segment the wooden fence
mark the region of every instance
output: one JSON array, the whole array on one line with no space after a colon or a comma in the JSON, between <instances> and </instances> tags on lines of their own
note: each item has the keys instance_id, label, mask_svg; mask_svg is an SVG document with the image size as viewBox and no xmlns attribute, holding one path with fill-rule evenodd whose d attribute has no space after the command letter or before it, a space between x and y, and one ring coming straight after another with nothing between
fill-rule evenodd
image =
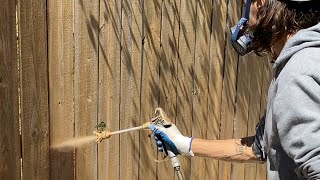
<instances>
[{"instance_id":1,"label":"wooden fence","mask_svg":"<svg viewBox=\"0 0 320 180\"><path fill-rule=\"evenodd\" d=\"M156 107L161 106L175 122L183 134L200 138L219 139L238 138L254 134L255 125L264 112L268 85L270 81L271 73L268 60L258 58L253 55L240 58L232 49L229 42L229 27L236 23L242 12L242 0L15 0L1 0L0 15L0 179L11 179L42 180L46 179L87 180L106 179L110 180L153 179L174 179L174 173L169 161L155 164L148 136L145 131L135 132L114 136L99 145L92 143L66 152L50 149L51 145L75 137L90 135L100 121L105 121L111 131L140 125L151 118ZM251 180L266 180L265 165L227 163L211 159L180 157L184 179ZM16 21L18 25L18 42L16 32Z\"/></svg>"}]
</instances>

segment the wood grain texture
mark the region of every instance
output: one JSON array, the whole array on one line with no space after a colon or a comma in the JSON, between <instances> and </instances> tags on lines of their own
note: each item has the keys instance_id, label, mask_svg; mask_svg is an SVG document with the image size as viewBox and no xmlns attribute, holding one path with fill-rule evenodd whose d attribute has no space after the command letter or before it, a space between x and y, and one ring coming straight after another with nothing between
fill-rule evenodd
<instances>
[{"instance_id":1,"label":"wood grain texture","mask_svg":"<svg viewBox=\"0 0 320 180\"><path fill-rule=\"evenodd\" d=\"M141 33L142 25L142 14L141 10L142 6L141 1L123 0L121 6L122 18L121 22L122 26L121 31L121 79L120 102L120 129L125 129L130 127L134 127L144 124L140 122L143 120L147 123L148 119L140 119L140 95L141 73L141 63L142 37ZM138 179L139 167L139 131L125 133L120 135L120 179Z\"/></svg>"},{"instance_id":2,"label":"wood grain texture","mask_svg":"<svg viewBox=\"0 0 320 180\"><path fill-rule=\"evenodd\" d=\"M68 140L74 136L74 121L73 94L74 90L73 85L73 59L73 6L72 1L52 0L48 0L48 35L49 79L50 103L50 145L54 146L64 141ZM51 179L74 179L74 149L63 151L55 149L51 149L50 154L50 171Z\"/></svg>"},{"instance_id":3,"label":"wood grain texture","mask_svg":"<svg viewBox=\"0 0 320 180\"><path fill-rule=\"evenodd\" d=\"M143 47L141 61L141 97L140 95L141 103L141 111L140 124L144 123L154 116L154 111L159 105L159 70L160 48L161 7L159 1L142 0L142 20L143 24L142 33L143 40L142 38ZM152 149L150 143L154 143L153 139L148 138L148 132L142 131L140 134L140 148L139 175L139 179L156 179L156 164L153 160L156 156L156 149Z\"/></svg>"},{"instance_id":4,"label":"wood grain texture","mask_svg":"<svg viewBox=\"0 0 320 180\"><path fill-rule=\"evenodd\" d=\"M238 138L247 137L249 112L249 106L251 95L250 97L251 92L249 92L249 87L251 87L251 83L250 78L251 72L249 68L249 62L248 62L250 58L248 54L247 56L241 56L239 57L237 77L237 82L236 86L237 90L236 94L235 111L234 127L233 134L233 138L238 139ZM245 178L245 164L233 164L232 168L231 177L232 180L244 180ZM239 1L241 2L238 2L239 7L243 7L244 1ZM240 15L246 13L242 9L240 9L241 14L237 14Z\"/></svg>"},{"instance_id":5,"label":"wood grain texture","mask_svg":"<svg viewBox=\"0 0 320 180\"><path fill-rule=\"evenodd\" d=\"M99 121L103 121L107 123L107 128L111 131L120 130L120 121L119 117L120 107L120 58L121 18L121 2L116 0L104 0L100 2L100 23L99 44L99 117ZM120 150L120 146L119 135L115 135L99 144L98 151L98 179L103 180L107 179L118 180L120 179L120 158L119 154Z\"/></svg>"},{"instance_id":6,"label":"wood grain texture","mask_svg":"<svg viewBox=\"0 0 320 180\"><path fill-rule=\"evenodd\" d=\"M227 5L225 0L219 0L213 2L211 20L211 30L210 39L211 37L210 46L210 60L209 64L210 68L209 78L208 82L209 86L208 112L207 131L207 139L219 139L220 126L221 120L222 91L224 66L225 46L226 37L225 34L226 29ZM205 179L218 179L218 161L210 159L206 159L206 169Z\"/></svg>"},{"instance_id":7,"label":"wood grain texture","mask_svg":"<svg viewBox=\"0 0 320 180\"><path fill-rule=\"evenodd\" d=\"M247 136L247 130L249 111L250 91L249 93L250 81L250 72L248 68L248 57L240 57L239 60L237 76L237 82L236 86L237 88L235 106L235 114L233 130L233 138L235 139L239 139ZM245 168L245 164L234 163L232 167L231 178L233 180L244 180Z\"/></svg>"},{"instance_id":8,"label":"wood grain texture","mask_svg":"<svg viewBox=\"0 0 320 180\"><path fill-rule=\"evenodd\" d=\"M110 179L114 180L131 179L176 179L170 161L157 164L153 161L155 149L151 149L148 131L133 132L114 136L104 141L97 147L93 142L68 153L64 152L49 151L49 141L53 145L73 136L91 135L98 122L105 121L111 131L140 125L153 118L155 108L161 106L184 135L198 138L217 139L239 138L253 133L256 122L263 113L265 106L267 89L271 78L269 65L252 56L239 59L229 42L228 28L237 23L241 13L241 0L232 1L224 0L166 0L160 1L138 0L134 1L126 0L90 0L58 1L20 0L21 8L21 32L22 124L23 179ZM14 144L0 146L0 162L6 160L7 164L0 163L0 180L4 173L16 175L16 179L20 179L20 143L18 131L11 130L17 127L18 110L16 89L18 81L15 61L6 61L11 58L15 59L15 35L7 36L14 24L11 22L15 15L8 11L7 6L2 6L0 13L5 13L0 18L9 25L0 27L1 37L0 60L0 95L5 95L7 99L0 99L1 106L0 117L13 120L1 122L0 133L0 144L7 144L9 135L13 135L16 140ZM240 165L208 159L179 156L184 179L257 179L267 180L265 165ZM14 2L6 0L11 9L15 8ZM10 154L10 159L4 158L3 153Z\"/></svg>"},{"instance_id":9,"label":"wood grain texture","mask_svg":"<svg viewBox=\"0 0 320 180\"><path fill-rule=\"evenodd\" d=\"M193 96L194 88L193 90L194 64L195 40L196 30L196 0L180 0L180 16L179 47L178 74L177 72L177 117L176 126L180 129L182 134L186 136L192 136L193 108ZM180 158L183 177L186 179L191 179L191 158L184 156Z\"/></svg>"},{"instance_id":10,"label":"wood grain texture","mask_svg":"<svg viewBox=\"0 0 320 180\"><path fill-rule=\"evenodd\" d=\"M197 138L201 138L203 139L207 137L207 130L206 130L208 118L208 111L207 107L209 94L209 87L210 53L209 49L210 39L211 18L212 8L212 2L204 0L199 0L201 1L196 1L196 14L195 21L196 25L195 44L194 65L193 88L193 107L192 136ZM200 157L196 157L191 159L191 179L205 179L205 175L207 170L205 166L205 159Z\"/></svg>"},{"instance_id":11,"label":"wood grain texture","mask_svg":"<svg viewBox=\"0 0 320 180\"><path fill-rule=\"evenodd\" d=\"M249 103L249 114L247 128L247 136L251 136L255 135L255 128L260 119L260 111L261 91L262 85L261 83L263 67L261 65L262 58L259 58L253 54L248 56L248 67L250 78L250 83L249 90L250 94ZM256 169L257 165L255 164L246 164L245 167L245 179L249 179L255 177L256 177Z\"/></svg>"},{"instance_id":12,"label":"wood grain texture","mask_svg":"<svg viewBox=\"0 0 320 180\"><path fill-rule=\"evenodd\" d=\"M274 65L270 63L271 59L265 58L261 63L262 69L261 74L262 72L262 84L260 104L260 118L264 116L266 111L267 105L268 95L268 91L270 83L273 77L272 76L272 65ZM256 179L261 180L265 180L267 179L267 175L266 171L267 163L265 163L261 165L257 165L256 174Z\"/></svg>"},{"instance_id":13,"label":"wood grain texture","mask_svg":"<svg viewBox=\"0 0 320 180\"><path fill-rule=\"evenodd\" d=\"M23 179L49 179L50 174L49 159L49 126L48 83L47 40L46 7L46 1L36 0L20 0L20 30L19 34L20 38L20 53L21 75L21 105L22 135Z\"/></svg>"},{"instance_id":14,"label":"wood grain texture","mask_svg":"<svg viewBox=\"0 0 320 180\"><path fill-rule=\"evenodd\" d=\"M176 122L177 90L177 73L178 51L179 23L179 0L176 1L164 0L161 5L162 16L161 21L161 40L160 69L160 88L159 107L163 108L163 109L174 124ZM164 179L163 180L175 179L175 174L173 168L170 162L165 162L163 163L158 163L157 170L158 180ZM159 157L164 155L161 153L159 153Z\"/></svg>"},{"instance_id":15,"label":"wood grain texture","mask_svg":"<svg viewBox=\"0 0 320 180\"><path fill-rule=\"evenodd\" d=\"M98 44L99 22L99 1L93 0L76 0L74 5L75 15L74 27L75 45L74 51L75 53L74 91L75 115L75 137L78 137L92 135L92 132L97 124L98 110L98 55ZM97 179L97 146L92 142L76 149L76 179L88 179L93 180Z\"/></svg>"},{"instance_id":16,"label":"wood grain texture","mask_svg":"<svg viewBox=\"0 0 320 180\"><path fill-rule=\"evenodd\" d=\"M229 41L230 37L229 32L228 35L225 50L225 64L223 85L222 104L221 126L220 139L229 139L233 138L233 130L235 114L235 108L236 86L237 76L238 60L238 56L232 47ZM238 22L241 12L241 0L235 1L228 1L228 7L227 11L228 15L227 21L230 28L231 27ZM225 180L231 178L231 163L225 162L220 161L219 166L219 180Z\"/></svg>"},{"instance_id":17,"label":"wood grain texture","mask_svg":"<svg viewBox=\"0 0 320 180\"><path fill-rule=\"evenodd\" d=\"M0 29L0 179L7 180L17 180L21 179L21 173L20 171L21 167L20 160L21 156L20 151L20 147L19 120L18 77L17 50L16 23L16 9L15 2L11 0L2 0L0 8L0 20L1 24Z\"/></svg>"}]
</instances>

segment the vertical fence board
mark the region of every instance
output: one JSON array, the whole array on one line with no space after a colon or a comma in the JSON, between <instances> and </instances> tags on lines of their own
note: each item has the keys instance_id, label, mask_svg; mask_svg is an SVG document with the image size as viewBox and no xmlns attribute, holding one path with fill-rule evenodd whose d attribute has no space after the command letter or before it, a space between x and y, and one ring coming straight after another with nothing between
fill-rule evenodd
<instances>
[{"instance_id":1,"label":"vertical fence board","mask_svg":"<svg viewBox=\"0 0 320 180\"><path fill-rule=\"evenodd\" d=\"M227 41L225 49L225 66L224 73L222 101L221 129L220 134L220 139L228 139L232 138L233 127L235 104L237 72L238 54L233 50L229 40L231 35L228 33ZM241 10L240 5L242 1L236 0L238 1L228 1L228 23L230 27L237 23ZM219 161L219 180L225 180L231 178L231 163Z\"/></svg>"},{"instance_id":2,"label":"vertical fence board","mask_svg":"<svg viewBox=\"0 0 320 180\"><path fill-rule=\"evenodd\" d=\"M268 97L268 93L269 85L272 79L272 64L270 63L270 59L265 58L261 63L262 69L262 87L260 103L260 117L262 117L265 113L267 106L266 102L267 102ZM267 178L266 167L266 163L259 165L257 165L256 175L256 179L261 180L266 180Z\"/></svg>"},{"instance_id":3,"label":"vertical fence board","mask_svg":"<svg viewBox=\"0 0 320 180\"><path fill-rule=\"evenodd\" d=\"M202 0L196 2L196 15L195 20L196 34L194 62L193 93L194 99L193 103L193 107L192 136L198 138L205 139L207 135L206 126L207 128L208 114L207 108L208 100L208 94L209 84L208 82L210 65L209 56L210 33L211 23L211 19L212 5L210 1ZM191 179L205 179L206 170L205 163L205 159L200 157L196 157L191 159Z\"/></svg>"},{"instance_id":4,"label":"vertical fence board","mask_svg":"<svg viewBox=\"0 0 320 180\"><path fill-rule=\"evenodd\" d=\"M177 126L181 131L181 133L187 136L192 136L192 125L193 103L193 86L192 79L193 81L194 72L193 61L195 48L196 14L196 1L191 0L180 0L180 12L179 16L180 20L179 43L179 53L177 83ZM183 177L187 179L191 178L191 159L188 157L181 157L180 159Z\"/></svg>"},{"instance_id":5,"label":"vertical fence board","mask_svg":"<svg viewBox=\"0 0 320 180\"><path fill-rule=\"evenodd\" d=\"M160 19L161 11L160 2L156 1L142 0L142 13L143 17L142 40L143 45L142 58L142 65L141 94L141 124L144 123L152 117L154 117L154 112L155 108L159 106L159 78L160 38ZM150 145L150 140L154 143L153 139L149 139L147 137L146 132L140 132L140 158L139 179L155 179L156 173L156 165L153 160L155 155Z\"/></svg>"},{"instance_id":6,"label":"vertical fence board","mask_svg":"<svg viewBox=\"0 0 320 180\"><path fill-rule=\"evenodd\" d=\"M93 0L75 0L75 20L74 24L75 44L75 73L74 77L75 101L75 133L76 137L91 135L97 123L98 101L98 50L99 10L99 1ZM97 146L92 142L76 149L76 179L90 179L92 180L97 179Z\"/></svg>"},{"instance_id":7,"label":"vertical fence board","mask_svg":"<svg viewBox=\"0 0 320 180\"><path fill-rule=\"evenodd\" d=\"M48 94L48 80L47 57L47 38L46 15L46 1L34 0L20 0L20 38L21 56L20 60L21 66L21 94L22 133L23 173L22 171L23 179L49 179L49 129Z\"/></svg>"},{"instance_id":8,"label":"vertical fence board","mask_svg":"<svg viewBox=\"0 0 320 180\"><path fill-rule=\"evenodd\" d=\"M121 18L121 2L116 0L100 0L100 23L99 44L99 121L103 121L106 122L108 130L112 131L119 130L120 126L119 127L120 81L120 58ZM98 179L103 180L107 179L118 180L120 179L120 158L119 154L120 150L120 146L119 135L113 135L110 139L106 140L99 144L98 159Z\"/></svg>"},{"instance_id":9,"label":"vertical fence board","mask_svg":"<svg viewBox=\"0 0 320 180\"><path fill-rule=\"evenodd\" d=\"M237 88L236 96L235 113L233 133L233 138L237 139L248 136L247 135L247 134L249 111L250 91L249 93L250 81L250 72L248 68L249 64L248 62L249 56L243 56L245 57L240 56L239 58L238 65L237 79L236 90ZM232 166L231 176L231 180L245 180L245 164L234 163ZM243 1L238 2L238 9L242 10L244 10L239 8L243 7L242 5ZM241 11L241 15L245 13L246 12Z\"/></svg>"},{"instance_id":10,"label":"vertical fence board","mask_svg":"<svg viewBox=\"0 0 320 180\"><path fill-rule=\"evenodd\" d=\"M248 64L248 68L250 77L250 83L249 90L250 94L249 105L249 113L247 129L247 136L251 136L255 135L255 127L259 120L260 112L260 107L261 87L261 83L260 79L262 78L261 73L262 70L261 63L262 60L253 55L249 55L247 58ZM256 177L256 164L249 164L249 163L245 165L245 174L244 179L251 179L255 177Z\"/></svg>"},{"instance_id":11,"label":"vertical fence board","mask_svg":"<svg viewBox=\"0 0 320 180\"><path fill-rule=\"evenodd\" d=\"M161 37L161 46L160 69L160 91L159 106L165 111L172 122L175 123L176 119L176 110L177 86L176 75L177 71L178 49L178 36L179 32L178 11L179 0L175 1L166 0L162 2L162 6ZM158 163L157 170L158 176L158 180L165 180L174 179L175 175L173 168L170 162L163 163Z\"/></svg>"},{"instance_id":12,"label":"vertical fence board","mask_svg":"<svg viewBox=\"0 0 320 180\"><path fill-rule=\"evenodd\" d=\"M235 110L235 114L233 132L233 138L235 139L239 139L247 136L248 114L249 108L248 110L250 98L249 90L250 84L250 72L248 69L248 61L247 57L240 57L239 60L237 76L237 81L236 88L237 90L236 95ZM232 180L244 180L245 168L245 164L234 163L232 166L231 179Z\"/></svg>"},{"instance_id":13,"label":"vertical fence board","mask_svg":"<svg viewBox=\"0 0 320 180\"><path fill-rule=\"evenodd\" d=\"M122 0L122 13L121 51L121 72L120 115L120 128L125 129L131 127L139 126L142 119L140 121L140 94L141 62L140 58L142 37L141 36L142 20L141 5L140 1ZM135 131L135 132L126 133L120 135L120 179L138 179L139 163L139 132ZM144 119L146 123L149 119Z\"/></svg>"},{"instance_id":14,"label":"vertical fence board","mask_svg":"<svg viewBox=\"0 0 320 180\"><path fill-rule=\"evenodd\" d=\"M20 169L21 169L20 158L21 157L20 150L19 118L18 93L18 75L17 52L16 23L16 10L15 1L9 0L3 0L0 9L0 22L2 22L0 28L0 108L0 175L0 179L10 179L17 180L21 178Z\"/></svg>"},{"instance_id":15,"label":"vertical fence board","mask_svg":"<svg viewBox=\"0 0 320 180\"><path fill-rule=\"evenodd\" d=\"M213 1L213 7L211 19L211 30L210 53L210 68L209 77L208 110L207 133L207 139L219 139L220 126L221 114L222 92L223 78L223 73L225 48L225 44L226 38L225 39L226 21L226 9L227 9L225 0L219 0L217 1ZM206 159L206 169L205 179L218 179L218 161L210 159Z\"/></svg>"},{"instance_id":16,"label":"vertical fence board","mask_svg":"<svg viewBox=\"0 0 320 180\"><path fill-rule=\"evenodd\" d=\"M49 73L50 108L50 142L51 146L54 146L73 137L74 133L73 93L73 26L73 6L72 1L50 0L48 3L48 16L49 20L48 29L48 41ZM64 150L58 149L50 149L51 179L74 179L74 149L68 149Z\"/></svg>"}]
</instances>

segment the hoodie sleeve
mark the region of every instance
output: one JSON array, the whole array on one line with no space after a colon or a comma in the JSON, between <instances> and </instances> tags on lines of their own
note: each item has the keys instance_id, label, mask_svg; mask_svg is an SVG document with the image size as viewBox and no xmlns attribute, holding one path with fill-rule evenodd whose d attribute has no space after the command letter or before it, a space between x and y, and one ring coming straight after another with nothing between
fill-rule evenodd
<instances>
[{"instance_id":1,"label":"hoodie sleeve","mask_svg":"<svg viewBox=\"0 0 320 180\"><path fill-rule=\"evenodd\" d=\"M304 75L297 75L287 82L286 87L279 92L274 100L273 109L273 119L276 124L282 147L291 159L292 158L297 166L296 171L297 174L310 180L320 179L320 83L319 79Z\"/></svg>"}]
</instances>

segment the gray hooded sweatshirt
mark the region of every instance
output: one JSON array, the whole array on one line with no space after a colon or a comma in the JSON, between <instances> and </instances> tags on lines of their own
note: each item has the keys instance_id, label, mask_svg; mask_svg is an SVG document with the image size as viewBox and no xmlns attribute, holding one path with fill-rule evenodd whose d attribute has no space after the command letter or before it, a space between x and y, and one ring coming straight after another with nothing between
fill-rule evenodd
<instances>
[{"instance_id":1,"label":"gray hooded sweatshirt","mask_svg":"<svg viewBox=\"0 0 320 180\"><path fill-rule=\"evenodd\" d=\"M265 117L257 124L255 141L253 145L253 149L257 156L263 160L267 160L268 180L292 180L301 179L320 180L320 24L300 31L287 42L273 66L274 76L269 88L268 99L268 104Z\"/></svg>"}]
</instances>

